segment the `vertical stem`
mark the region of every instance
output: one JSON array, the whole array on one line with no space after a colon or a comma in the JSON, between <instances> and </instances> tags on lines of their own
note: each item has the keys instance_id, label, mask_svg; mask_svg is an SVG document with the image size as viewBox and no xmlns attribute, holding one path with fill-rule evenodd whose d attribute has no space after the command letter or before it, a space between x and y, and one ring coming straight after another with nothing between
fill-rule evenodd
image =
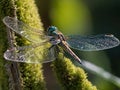
<instances>
[{"instance_id":1,"label":"vertical stem","mask_svg":"<svg viewBox=\"0 0 120 90\"><path fill-rule=\"evenodd\" d=\"M9 77L9 78L11 81L9 84L10 88L14 89L15 90L21 90L22 89L21 86L20 76L20 72L18 68L19 67L18 64L19 63L13 62L11 64L10 62L9 66L7 62L7 69ZM7 30L7 34L8 42L10 48L14 48L14 43L15 41L14 36L14 32L12 31L8 28L5 30ZM13 15L16 19L17 16L16 15L16 9L14 6L13 11ZM13 85L12 87L10 86ZM14 3L14 2L13 1L13 3ZM8 69L9 69L9 70L8 71ZM11 74L10 75L10 73L11 73Z\"/></svg>"}]
</instances>

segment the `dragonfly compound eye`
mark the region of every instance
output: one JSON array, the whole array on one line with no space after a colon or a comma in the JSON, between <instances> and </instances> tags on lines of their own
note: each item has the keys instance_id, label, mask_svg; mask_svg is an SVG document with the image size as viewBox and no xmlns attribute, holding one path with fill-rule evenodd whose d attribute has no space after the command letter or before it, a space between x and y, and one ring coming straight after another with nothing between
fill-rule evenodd
<instances>
[{"instance_id":1,"label":"dragonfly compound eye","mask_svg":"<svg viewBox=\"0 0 120 90\"><path fill-rule=\"evenodd\" d=\"M54 34L57 29L57 27L53 26L48 27L48 28L47 32L48 30L48 35L50 35Z\"/></svg>"}]
</instances>

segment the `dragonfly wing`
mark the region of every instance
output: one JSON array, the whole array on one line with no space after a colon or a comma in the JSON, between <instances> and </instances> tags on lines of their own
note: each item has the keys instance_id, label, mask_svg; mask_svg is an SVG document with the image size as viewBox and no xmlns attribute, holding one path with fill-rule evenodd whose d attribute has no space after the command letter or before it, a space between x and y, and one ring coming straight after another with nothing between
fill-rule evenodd
<instances>
[{"instance_id":1,"label":"dragonfly wing","mask_svg":"<svg viewBox=\"0 0 120 90\"><path fill-rule=\"evenodd\" d=\"M47 39L46 38L43 31L42 30L38 30L31 27L25 24L21 21L18 20L18 19L7 16L5 17L4 17L3 21L6 26L18 34L27 39L30 41L34 42L38 42L37 43L41 41L41 38L43 42L43 39Z\"/></svg>"},{"instance_id":2,"label":"dragonfly wing","mask_svg":"<svg viewBox=\"0 0 120 90\"><path fill-rule=\"evenodd\" d=\"M43 47L46 45L42 46L44 45L39 46L41 45L37 46L38 47L34 46L36 47L30 46L26 47L28 46L19 47L15 50L11 49L13 50L7 50L4 54L4 58L9 61L21 62L32 63L45 63L50 62L56 59L54 52L54 49L50 49L49 51L49 47L45 46L47 47Z\"/></svg>"},{"instance_id":3,"label":"dragonfly wing","mask_svg":"<svg viewBox=\"0 0 120 90\"><path fill-rule=\"evenodd\" d=\"M67 41L71 48L72 48L84 51L94 51L107 49L112 48L119 45L120 43L120 41L113 35L106 35L100 34L102 35L88 36L84 36L74 35L68 36L68 40Z\"/></svg>"}]
</instances>

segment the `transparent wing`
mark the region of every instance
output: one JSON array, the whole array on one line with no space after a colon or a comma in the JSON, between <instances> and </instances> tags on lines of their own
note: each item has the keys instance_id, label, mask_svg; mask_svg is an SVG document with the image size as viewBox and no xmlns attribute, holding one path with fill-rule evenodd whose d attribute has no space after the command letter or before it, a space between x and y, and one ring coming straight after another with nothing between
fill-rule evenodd
<instances>
[{"instance_id":1,"label":"transparent wing","mask_svg":"<svg viewBox=\"0 0 120 90\"><path fill-rule=\"evenodd\" d=\"M94 51L107 49L112 48L119 45L120 43L120 41L115 37L113 36L115 35L104 35L100 34L102 35L90 36L80 36L78 35L74 36L76 35L70 36L68 36L68 40L67 41L71 48L72 48L84 51Z\"/></svg>"},{"instance_id":2,"label":"transparent wing","mask_svg":"<svg viewBox=\"0 0 120 90\"><path fill-rule=\"evenodd\" d=\"M16 51L15 49L7 50L4 54L4 58L9 61L21 62L32 63L45 63L50 62L56 59L55 52L54 53L54 48L53 48L49 50L49 47L46 46L50 46L46 44L47 45L31 45L29 46L17 47ZM44 46L46 47L48 48L44 48Z\"/></svg>"},{"instance_id":3,"label":"transparent wing","mask_svg":"<svg viewBox=\"0 0 120 90\"><path fill-rule=\"evenodd\" d=\"M34 42L38 42L37 43L41 41L42 38L42 42L44 39L47 39L46 36L45 36L43 31L42 30L38 30L31 27L18 20L18 19L7 16L5 17L4 17L3 21L6 26L18 34L27 39L30 41Z\"/></svg>"}]
</instances>

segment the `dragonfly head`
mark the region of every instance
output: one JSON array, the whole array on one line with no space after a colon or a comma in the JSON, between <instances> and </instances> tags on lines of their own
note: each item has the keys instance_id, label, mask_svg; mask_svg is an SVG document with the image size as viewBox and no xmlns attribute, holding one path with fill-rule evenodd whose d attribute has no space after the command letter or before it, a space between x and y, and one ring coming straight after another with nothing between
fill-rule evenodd
<instances>
[{"instance_id":1,"label":"dragonfly head","mask_svg":"<svg viewBox=\"0 0 120 90\"><path fill-rule=\"evenodd\" d=\"M48 34L49 36L56 35L57 34L56 30L57 32L57 27L53 26L49 26L51 27L48 27L47 32L48 30Z\"/></svg>"}]
</instances>

